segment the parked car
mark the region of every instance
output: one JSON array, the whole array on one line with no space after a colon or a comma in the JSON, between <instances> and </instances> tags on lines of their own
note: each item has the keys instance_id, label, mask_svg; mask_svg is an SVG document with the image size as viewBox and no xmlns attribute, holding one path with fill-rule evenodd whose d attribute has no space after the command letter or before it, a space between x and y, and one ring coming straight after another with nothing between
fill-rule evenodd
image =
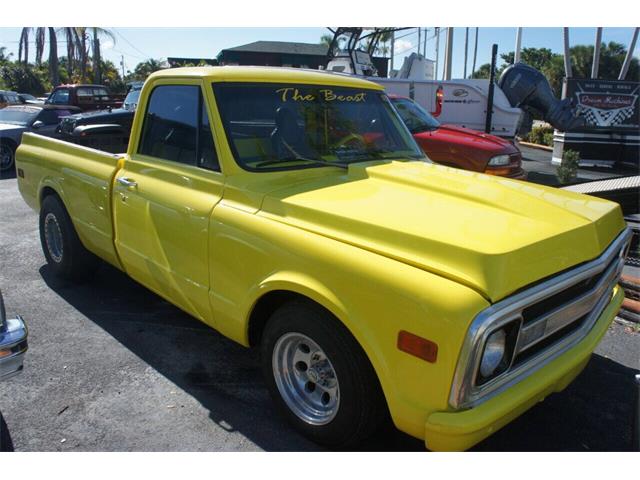
<instances>
[{"instance_id":1,"label":"parked car","mask_svg":"<svg viewBox=\"0 0 640 480\"><path fill-rule=\"evenodd\" d=\"M45 104L62 105L70 105L78 107L83 111L96 110L110 108L118 108L122 106L124 96L109 94L107 87L102 85L80 84L73 84L71 85L60 85L54 89L45 102Z\"/></svg>"},{"instance_id":2,"label":"parked car","mask_svg":"<svg viewBox=\"0 0 640 480\"><path fill-rule=\"evenodd\" d=\"M61 118L81 111L77 107L69 106L45 105L11 105L0 110L0 171L6 171L13 168L16 148L20 144L23 132L35 132L41 135L56 136L56 130Z\"/></svg>"},{"instance_id":3,"label":"parked car","mask_svg":"<svg viewBox=\"0 0 640 480\"><path fill-rule=\"evenodd\" d=\"M17 93L10 91L0 90L0 109L5 107L8 105L16 105L22 103Z\"/></svg>"},{"instance_id":4,"label":"parked car","mask_svg":"<svg viewBox=\"0 0 640 480\"><path fill-rule=\"evenodd\" d=\"M0 290L0 381L5 380L21 372L23 368L24 355L28 349L27 338L28 334L27 329L23 320L19 315L9 318L7 316L2 293Z\"/></svg>"},{"instance_id":5,"label":"parked car","mask_svg":"<svg viewBox=\"0 0 640 480\"><path fill-rule=\"evenodd\" d=\"M22 318L18 315L11 318L7 318L2 292L0 290L0 381L6 380L19 373L23 370L23 360L28 347L27 339L28 335L27 328ZM12 442L1 412L0 413L0 452L12 451Z\"/></svg>"},{"instance_id":6,"label":"parked car","mask_svg":"<svg viewBox=\"0 0 640 480\"><path fill-rule=\"evenodd\" d=\"M618 204L567 191L444 167L428 162L379 85L360 78L307 70L251 67L199 67L157 72L149 77L141 93L127 154L114 155L27 133L17 153L18 187L25 202L39 213L42 250L54 275L79 281L92 277L102 258L175 305L244 346L260 347L265 381L278 408L296 429L316 442L345 448L368 437L390 417L398 429L423 440L433 450L465 449L486 438L553 392L562 390L580 373L619 309L624 296L618 282L630 237Z\"/></svg>"},{"instance_id":7,"label":"parked car","mask_svg":"<svg viewBox=\"0 0 640 480\"><path fill-rule=\"evenodd\" d=\"M126 133L125 141L128 141L128 136L130 132L134 116L143 82L132 82L129 86L130 88L124 100L122 108L113 109L109 108L102 110L97 110L75 114L65 118L60 122L59 131L62 135L64 140L73 141L74 131L77 127L85 125L119 125L123 128L119 131Z\"/></svg>"},{"instance_id":8,"label":"parked car","mask_svg":"<svg viewBox=\"0 0 640 480\"><path fill-rule=\"evenodd\" d=\"M30 94L24 93L19 93L17 94L22 104L31 104L40 105L44 104L44 100L39 99L36 97Z\"/></svg>"},{"instance_id":9,"label":"parked car","mask_svg":"<svg viewBox=\"0 0 640 480\"><path fill-rule=\"evenodd\" d=\"M433 162L467 170L519 179L526 179L526 173L522 168L522 158L520 150L512 143L499 137L463 127L452 125L442 125L433 116L417 103L408 98L390 95L390 99L405 123L422 149Z\"/></svg>"}]
</instances>

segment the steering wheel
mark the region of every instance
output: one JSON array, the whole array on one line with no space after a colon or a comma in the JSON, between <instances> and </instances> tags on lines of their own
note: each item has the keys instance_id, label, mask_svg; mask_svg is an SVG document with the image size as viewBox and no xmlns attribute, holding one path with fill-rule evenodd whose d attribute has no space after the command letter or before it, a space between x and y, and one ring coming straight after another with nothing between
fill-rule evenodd
<instances>
[{"instance_id":1,"label":"steering wheel","mask_svg":"<svg viewBox=\"0 0 640 480\"><path fill-rule=\"evenodd\" d=\"M362 146L366 148L367 144L366 140L362 135L355 133L350 133L335 143L331 145L331 149L336 149L342 147L351 142L355 141L359 142Z\"/></svg>"}]
</instances>

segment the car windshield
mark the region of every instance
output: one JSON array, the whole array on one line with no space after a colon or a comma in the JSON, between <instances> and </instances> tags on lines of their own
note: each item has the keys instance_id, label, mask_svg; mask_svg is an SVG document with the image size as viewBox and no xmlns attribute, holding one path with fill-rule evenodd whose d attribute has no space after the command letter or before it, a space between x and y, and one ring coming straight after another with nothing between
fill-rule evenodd
<instances>
[{"instance_id":1,"label":"car windshield","mask_svg":"<svg viewBox=\"0 0 640 480\"><path fill-rule=\"evenodd\" d=\"M411 132L412 133L417 133L436 129L441 125L438 121L422 107L413 101L405 98L393 98L391 100L404 122Z\"/></svg>"},{"instance_id":2,"label":"car windshield","mask_svg":"<svg viewBox=\"0 0 640 480\"><path fill-rule=\"evenodd\" d=\"M6 107L0 110L0 123L10 124L24 126L28 125L33 121L40 111L40 109L27 107Z\"/></svg>"},{"instance_id":3,"label":"car windshield","mask_svg":"<svg viewBox=\"0 0 640 480\"><path fill-rule=\"evenodd\" d=\"M385 94L381 91L316 85L215 83L214 90L224 126L237 162L245 169L256 171L292 169L322 166L328 164L345 167L349 163L383 159L426 159L402 122L395 112Z\"/></svg>"},{"instance_id":4,"label":"car windshield","mask_svg":"<svg viewBox=\"0 0 640 480\"><path fill-rule=\"evenodd\" d=\"M139 98L141 90L131 90L127 95L124 101L124 107L127 109L131 110L135 109L138 103Z\"/></svg>"}]
</instances>

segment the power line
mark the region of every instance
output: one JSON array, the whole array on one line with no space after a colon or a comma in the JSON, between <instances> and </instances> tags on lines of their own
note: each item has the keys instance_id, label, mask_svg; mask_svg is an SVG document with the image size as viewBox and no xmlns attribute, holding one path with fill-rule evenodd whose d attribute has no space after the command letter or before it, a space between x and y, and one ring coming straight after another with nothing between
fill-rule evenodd
<instances>
[{"instance_id":1,"label":"power line","mask_svg":"<svg viewBox=\"0 0 640 480\"><path fill-rule=\"evenodd\" d=\"M118 35L129 45L135 50L145 57L144 59L146 59L153 58L149 55L148 55L144 52L143 52L132 43L125 37L124 37L122 33L117 30L117 29L113 28L113 31Z\"/></svg>"}]
</instances>

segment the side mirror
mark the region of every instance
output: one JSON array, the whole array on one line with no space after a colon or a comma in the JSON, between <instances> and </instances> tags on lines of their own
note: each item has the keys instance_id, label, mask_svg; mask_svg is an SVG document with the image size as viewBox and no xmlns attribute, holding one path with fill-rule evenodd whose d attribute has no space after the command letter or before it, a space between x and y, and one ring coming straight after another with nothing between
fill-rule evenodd
<instances>
[{"instance_id":1,"label":"side mirror","mask_svg":"<svg viewBox=\"0 0 640 480\"><path fill-rule=\"evenodd\" d=\"M42 127L46 125L42 122L43 121L38 120L32 124L32 128L36 130L41 128Z\"/></svg>"}]
</instances>

